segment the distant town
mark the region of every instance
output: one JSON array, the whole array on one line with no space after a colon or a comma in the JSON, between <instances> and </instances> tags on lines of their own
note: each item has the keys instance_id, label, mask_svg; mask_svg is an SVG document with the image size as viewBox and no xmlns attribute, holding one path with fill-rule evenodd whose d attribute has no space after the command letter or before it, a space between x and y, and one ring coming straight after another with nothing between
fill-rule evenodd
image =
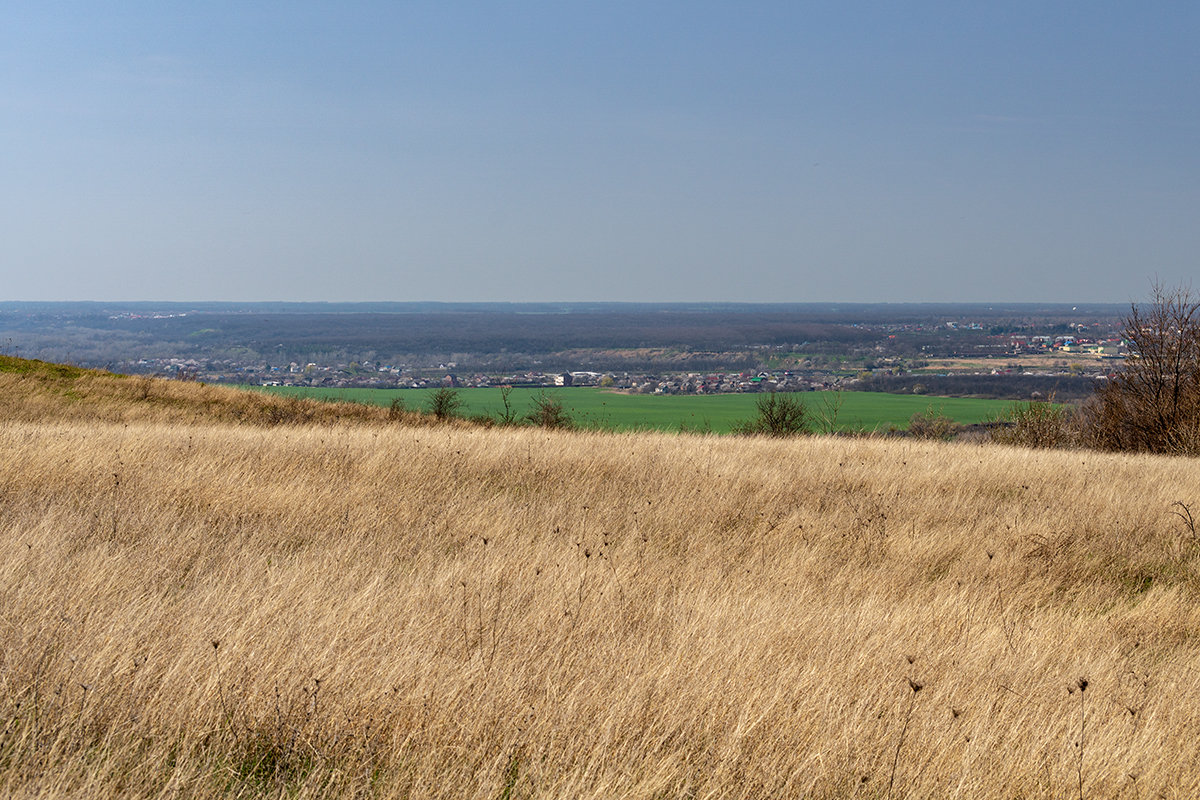
<instances>
[{"instance_id":1,"label":"distant town","mask_svg":"<svg viewBox=\"0 0 1200 800\"><path fill-rule=\"evenodd\" d=\"M883 356L857 370L814 368L811 359L801 359L795 368L752 370L733 372L648 372L569 370L548 372L537 370L499 374L460 371L455 361L424 367L363 361L274 365L264 362L240 363L232 358L213 361L172 358L118 362L118 372L147 373L218 383L337 388L481 388L499 386L528 387L598 387L638 394L716 394L770 391L790 392L853 388L875 377L930 373L930 361ZM1004 342L970 353L969 357L994 363L974 367L960 365L952 371L957 375L1004 375L1089 377L1102 380L1115 369L1112 360L1126 358L1129 345L1118 337L1092 338L1081 332L1077 335L996 336ZM1059 356L1052 361L1031 356ZM959 329L954 323L947 323L946 330ZM980 330L980 325L969 325L966 330Z\"/></svg>"},{"instance_id":2,"label":"distant town","mask_svg":"<svg viewBox=\"0 0 1200 800\"><path fill-rule=\"evenodd\" d=\"M0 349L12 354L139 374L226 384L337 388L597 387L638 394L705 394L842 389L1006 397L1083 396L1118 368L1129 349L1121 334L1121 307L872 305L868 306L635 306L385 305L334 307L293 304L234 306L208 303L194 306L0 303Z\"/></svg>"}]
</instances>

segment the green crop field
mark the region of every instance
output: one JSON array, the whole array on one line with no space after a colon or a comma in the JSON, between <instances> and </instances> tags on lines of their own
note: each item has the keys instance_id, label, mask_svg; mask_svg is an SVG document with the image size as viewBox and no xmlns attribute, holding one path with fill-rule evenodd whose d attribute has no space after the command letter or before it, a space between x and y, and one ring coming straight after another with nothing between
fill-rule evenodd
<instances>
[{"instance_id":1,"label":"green crop field","mask_svg":"<svg viewBox=\"0 0 1200 800\"><path fill-rule=\"evenodd\" d=\"M693 430L727 434L735 423L755 416L756 394L694 395L628 395L590 387L567 387L555 389L513 389L509 401L520 416L532 408L534 398L543 391L561 401L571 418L584 427L617 430ZM913 413L938 412L966 425L996 418L1012 405L1011 401L967 398L951 398L844 391L836 427L841 430L885 430L891 427L906 428ZM378 389L287 387L245 387L279 394L389 406L398 396L409 409L426 410L432 389ZM459 389L463 416L484 415L496 416L504 410L500 388ZM838 395L828 392L799 393L814 421Z\"/></svg>"}]
</instances>

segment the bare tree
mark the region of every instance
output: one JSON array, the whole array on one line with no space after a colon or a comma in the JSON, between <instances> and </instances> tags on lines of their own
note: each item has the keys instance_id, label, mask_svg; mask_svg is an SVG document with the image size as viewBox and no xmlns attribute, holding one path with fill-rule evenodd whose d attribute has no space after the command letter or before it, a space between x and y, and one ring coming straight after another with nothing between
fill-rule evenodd
<instances>
[{"instance_id":1,"label":"bare tree","mask_svg":"<svg viewBox=\"0 0 1200 800\"><path fill-rule=\"evenodd\" d=\"M1087 431L1092 444L1106 449L1191 454L1200 453L1200 299L1187 287L1168 288L1156 283L1153 287L1150 303L1143 309L1134 304L1124 322L1122 333L1130 351L1121 370L1099 389L1087 415Z\"/></svg>"},{"instance_id":2,"label":"bare tree","mask_svg":"<svg viewBox=\"0 0 1200 800\"><path fill-rule=\"evenodd\" d=\"M519 418L517 413L512 404L511 395L513 390L511 385L505 385L500 388L501 399L504 409L496 418L497 423L504 426L510 426L518 424Z\"/></svg>"},{"instance_id":3,"label":"bare tree","mask_svg":"<svg viewBox=\"0 0 1200 800\"><path fill-rule=\"evenodd\" d=\"M837 427L837 420L844 402L844 394L841 388L834 390L823 392L821 404L817 411L817 420L820 431L827 434L833 434Z\"/></svg>"}]
</instances>

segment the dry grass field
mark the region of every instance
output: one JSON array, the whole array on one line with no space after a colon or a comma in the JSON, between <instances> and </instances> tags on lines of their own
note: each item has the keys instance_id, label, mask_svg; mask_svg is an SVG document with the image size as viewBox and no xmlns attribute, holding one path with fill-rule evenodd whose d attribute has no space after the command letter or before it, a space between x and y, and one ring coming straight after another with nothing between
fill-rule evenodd
<instances>
[{"instance_id":1,"label":"dry grass field","mask_svg":"<svg viewBox=\"0 0 1200 800\"><path fill-rule=\"evenodd\" d=\"M807 437L793 440L575 433L422 425L375 410L342 418L227 411L254 400L182 384L103 390L94 376L36 376L9 371L0 375L0 789L4 797L809 798L1180 798L1200 796L1200 541L1181 502L1200 515L1200 461L895 440Z\"/></svg>"}]
</instances>

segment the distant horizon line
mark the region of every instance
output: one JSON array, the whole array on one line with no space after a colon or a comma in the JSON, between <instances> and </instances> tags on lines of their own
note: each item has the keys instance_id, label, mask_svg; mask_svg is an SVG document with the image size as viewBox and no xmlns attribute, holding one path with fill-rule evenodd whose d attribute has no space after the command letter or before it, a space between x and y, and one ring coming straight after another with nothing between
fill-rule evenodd
<instances>
[{"instance_id":1,"label":"distant horizon line","mask_svg":"<svg viewBox=\"0 0 1200 800\"><path fill-rule=\"evenodd\" d=\"M771 307L775 308L804 307L959 307L1002 308L1069 307L1090 308L1127 307L1132 301L997 300L993 301L968 300L886 301L843 300L797 301L674 300L658 301L587 300L304 300L0 300L0 308L21 306L200 307L278 307L301 306L338 307L486 307L572 308L585 307L675 307L698 308L721 307Z\"/></svg>"}]
</instances>

